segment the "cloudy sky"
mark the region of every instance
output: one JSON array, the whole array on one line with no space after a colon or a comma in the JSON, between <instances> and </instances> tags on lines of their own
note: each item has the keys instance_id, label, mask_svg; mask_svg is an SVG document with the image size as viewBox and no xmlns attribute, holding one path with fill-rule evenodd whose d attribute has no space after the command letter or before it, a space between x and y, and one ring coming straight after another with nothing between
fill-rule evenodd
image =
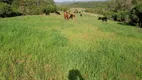
<instances>
[{"instance_id":1,"label":"cloudy sky","mask_svg":"<svg viewBox=\"0 0 142 80\"><path fill-rule=\"evenodd\" d=\"M64 2L64 1L99 1L99 0L54 0L55 2ZM100 1L101 1L101 0Z\"/></svg>"}]
</instances>

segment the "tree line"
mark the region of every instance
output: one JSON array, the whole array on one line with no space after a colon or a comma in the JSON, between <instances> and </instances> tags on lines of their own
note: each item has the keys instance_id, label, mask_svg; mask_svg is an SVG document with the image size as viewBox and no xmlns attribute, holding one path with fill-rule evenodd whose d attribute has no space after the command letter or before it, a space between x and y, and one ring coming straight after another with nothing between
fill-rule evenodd
<instances>
[{"instance_id":1,"label":"tree line","mask_svg":"<svg viewBox=\"0 0 142 80\"><path fill-rule=\"evenodd\" d=\"M111 18L115 21L123 22L129 24L141 27L142 29L142 1L140 0L124 0L126 1L122 0L109 0L106 6L106 8L104 12L104 15L109 17L110 18Z\"/></svg>"},{"instance_id":2,"label":"tree line","mask_svg":"<svg viewBox=\"0 0 142 80\"><path fill-rule=\"evenodd\" d=\"M69 8L76 7L81 7L87 9L84 11L88 12L100 14L102 14L108 18L115 21L123 22L127 24L138 26L142 27L142 0L105 0L107 1L102 1L86 2L79 2L73 3L66 5L67 4L63 5Z\"/></svg>"},{"instance_id":3,"label":"tree line","mask_svg":"<svg viewBox=\"0 0 142 80\"><path fill-rule=\"evenodd\" d=\"M55 5L53 0L0 0L0 17L8 17L22 15L37 15L45 13L48 14L52 12L56 11L56 5Z\"/></svg>"},{"instance_id":4,"label":"tree line","mask_svg":"<svg viewBox=\"0 0 142 80\"><path fill-rule=\"evenodd\" d=\"M109 0L105 2L104 3L103 1L101 5L105 5L106 6L102 9L97 10L99 9L94 9L94 12L99 13L100 15L100 13L109 18L110 19L114 20L115 21L124 22L124 23L132 25L141 27L142 29L142 1L140 0ZM91 9L90 11L92 11Z\"/></svg>"}]
</instances>

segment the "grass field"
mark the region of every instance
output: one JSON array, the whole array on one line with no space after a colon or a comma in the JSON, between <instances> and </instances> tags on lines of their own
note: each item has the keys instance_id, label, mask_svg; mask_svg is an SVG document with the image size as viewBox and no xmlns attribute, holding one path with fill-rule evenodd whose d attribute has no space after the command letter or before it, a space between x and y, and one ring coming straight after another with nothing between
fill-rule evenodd
<instances>
[{"instance_id":1,"label":"grass field","mask_svg":"<svg viewBox=\"0 0 142 80\"><path fill-rule=\"evenodd\" d=\"M0 80L142 80L142 29L135 27L116 23L118 22L109 21L105 23L98 21L96 17L84 15L81 17L77 16L77 18L72 20L63 20L63 16L59 16L55 15L47 16L39 15L41 16L23 16L19 17L9 18L0 19Z\"/></svg>"}]
</instances>

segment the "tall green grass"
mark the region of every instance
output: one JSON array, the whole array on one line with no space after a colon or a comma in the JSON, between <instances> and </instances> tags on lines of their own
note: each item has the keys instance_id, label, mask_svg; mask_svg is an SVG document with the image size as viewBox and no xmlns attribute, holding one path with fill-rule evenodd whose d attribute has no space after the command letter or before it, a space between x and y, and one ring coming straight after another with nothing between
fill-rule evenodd
<instances>
[{"instance_id":1,"label":"tall green grass","mask_svg":"<svg viewBox=\"0 0 142 80\"><path fill-rule=\"evenodd\" d=\"M73 75L71 76L75 78L79 74L86 80L142 80L142 29L136 27L118 24L117 22L109 21L105 23L98 21L96 17L89 16L85 15L82 17L77 16L74 20L64 20L62 16L53 15L49 16L23 16L19 17L9 18L0 19L0 80L73 80L68 76ZM70 74L70 71L74 71L74 73Z\"/></svg>"}]
</instances>

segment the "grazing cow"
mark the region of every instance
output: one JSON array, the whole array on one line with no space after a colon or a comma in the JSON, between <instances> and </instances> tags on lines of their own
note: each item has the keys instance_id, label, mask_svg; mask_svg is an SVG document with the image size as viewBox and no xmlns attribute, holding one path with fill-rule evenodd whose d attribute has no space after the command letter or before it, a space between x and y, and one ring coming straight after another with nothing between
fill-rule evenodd
<instances>
[{"instance_id":1,"label":"grazing cow","mask_svg":"<svg viewBox=\"0 0 142 80\"><path fill-rule=\"evenodd\" d=\"M72 13L68 12L68 16L69 15Z\"/></svg>"},{"instance_id":2,"label":"grazing cow","mask_svg":"<svg viewBox=\"0 0 142 80\"><path fill-rule=\"evenodd\" d=\"M74 14L70 14L69 20L70 19L76 18L75 17L75 15Z\"/></svg>"},{"instance_id":3,"label":"grazing cow","mask_svg":"<svg viewBox=\"0 0 142 80\"><path fill-rule=\"evenodd\" d=\"M62 15L57 11L54 12L58 15Z\"/></svg>"},{"instance_id":4,"label":"grazing cow","mask_svg":"<svg viewBox=\"0 0 142 80\"><path fill-rule=\"evenodd\" d=\"M66 19L66 13L64 11L64 19Z\"/></svg>"},{"instance_id":5,"label":"grazing cow","mask_svg":"<svg viewBox=\"0 0 142 80\"><path fill-rule=\"evenodd\" d=\"M82 13L80 12L79 12L81 17L82 17Z\"/></svg>"},{"instance_id":6,"label":"grazing cow","mask_svg":"<svg viewBox=\"0 0 142 80\"><path fill-rule=\"evenodd\" d=\"M67 20L69 19L69 15L68 12L64 12L64 19L68 19Z\"/></svg>"},{"instance_id":7,"label":"grazing cow","mask_svg":"<svg viewBox=\"0 0 142 80\"><path fill-rule=\"evenodd\" d=\"M102 17L99 17L98 20L102 20Z\"/></svg>"},{"instance_id":8,"label":"grazing cow","mask_svg":"<svg viewBox=\"0 0 142 80\"><path fill-rule=\"evenodd\" d=\"M64 12L64 19L66 19L66 12Z\"/></svg>"},{"instance_id":9,"label":"grazing cow","mask_svg":"<svg viewBox=\"0 0 142 80\"><path fill-rule=\"evenodd\" d=\"M73 19L73 14L70 14L70 17L68 18Z\"/></svg>"},{"instance_id":10,"label":"grazing cow","mask_svg":"<svg viewBox=\"0 0 142 80\"><path fill-rule=\"evenodd\" d=\"M70 13L66 12L66 18L69 19L69 14Z\"/></svg>"},{"instance_id":11,"label":"grazing cow","mask_svg":"<svg viewBox=\"0 0 142 80\"><path fill-rule=\"evenodd\" d=\"M82 17L82 14L79 15Z\"/></svg>"},{"instance_id":12,"label":"grazing cow","mask_svg":"<svg viewBox=\"0 0 142 80\"><path fill-rule=\"evenodd\" d=\"M102 17L102 21L105 22L107 22L107 17Z\"/></svg>"},{"instance_id":13,"label":"grazing cow","mask_svg":"<svg viewBox=\"0 0 142 80\"><path fill-rule=\"evenodd\" d=\"M102 20L103 22L107 22L107 17L99 17L98 20Z\"/></svg>"}]
</instances>

